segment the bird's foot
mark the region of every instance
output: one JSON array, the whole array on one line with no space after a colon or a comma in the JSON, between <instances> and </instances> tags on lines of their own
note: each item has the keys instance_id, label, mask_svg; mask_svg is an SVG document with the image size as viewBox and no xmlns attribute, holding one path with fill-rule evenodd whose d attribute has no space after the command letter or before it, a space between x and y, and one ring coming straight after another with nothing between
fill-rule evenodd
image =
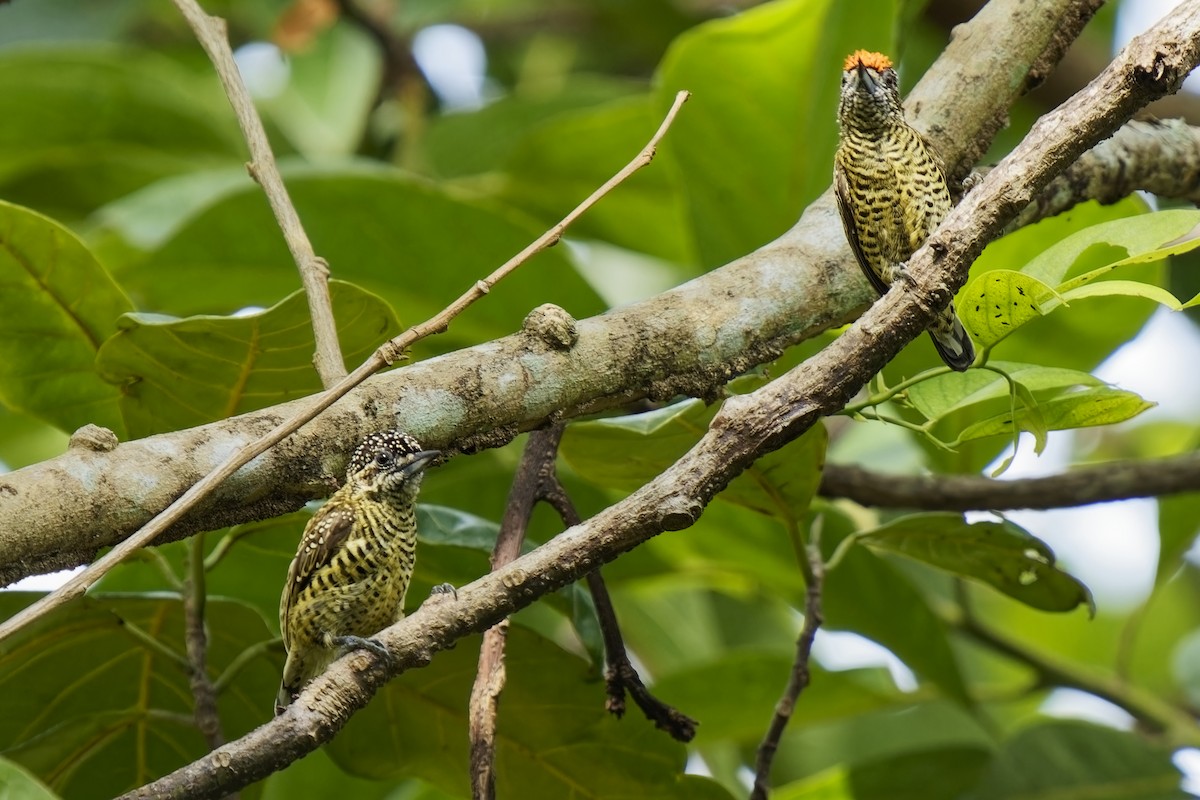
<instances>
[{"instance_id":1,"label":"bird's foot","mask_svg":"<svg viewBox=\"0 0 1200 800\"><path fill-rule=\"evenodd\" d=\"M343 655L354 650L366 650L377 656L386 663L391 663L391 655L385 646L375 639L350 635L334 637L330 641L331 645L338 648Z\"/></svg>"},{"instance_id":2,"label":"bird's foot","mask_svg":"<svg viewBox=\"0 0 1200 800\"><path fill-rule=\"evenodd\" d=\"M449 594L457 601L457 590L452 584L445 582L432 586L430 593L430 597L440 596Z\"/></svg>"}]
</instances>

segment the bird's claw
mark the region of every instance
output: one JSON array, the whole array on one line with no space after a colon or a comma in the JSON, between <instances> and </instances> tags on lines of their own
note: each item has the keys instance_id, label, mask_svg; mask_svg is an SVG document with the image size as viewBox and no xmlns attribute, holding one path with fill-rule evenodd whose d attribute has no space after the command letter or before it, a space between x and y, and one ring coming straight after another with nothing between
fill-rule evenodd
<instances>
[{"instance_id":1,"label":"bird's claw","mask_svg":"<svg viewBox=\"0 0 1200 800\"><path fill-rule=\"evenodd\" d=\"M375 639L349 635L334 638L331 643L340 649L343 654L355 650L366 650L377 656L386 663L391 663L391 654L385 646Z\"/></svg>"},{"instance_id":2,"label":"bird's claw","mask_svg":"<svg viewBox=\"0 0 1200 800\"><path fill-rule=\"evenodd\" d=\"M430 592L430 597L433 597L447 594L452 595L453 599L457 600L457 590L453 585L447 582L443 582L433 586Z\"/></svg>"}]
</instances>

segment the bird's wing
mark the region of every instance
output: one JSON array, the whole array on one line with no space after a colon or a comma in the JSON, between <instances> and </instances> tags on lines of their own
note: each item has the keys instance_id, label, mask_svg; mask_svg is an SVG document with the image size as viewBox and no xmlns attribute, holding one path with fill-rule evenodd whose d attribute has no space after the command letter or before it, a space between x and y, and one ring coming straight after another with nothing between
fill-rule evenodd
<instances>
[{"instance_id":1,"label":"bird's wing","mask_svg":"<svg viewBox=\"0 0 1200 800\"><path fill-rule=\"evenodd\" d=\"M290 565L287 578L280 601L280 622L285 648L289 648L287 618L298 596L308 586L317 570L329 563L333 556L348 538L353 528L354 519L352 511L345 504L336 502L336 496L319 509L307 525L299 545L297 553Z\"/></svg>"},{"instance_id":2,"label":"bird's wing","mask_svg":"<svg viewBox=\"0 0 1200 800\"><path fill-rule=\"evenodd\" d=\"M888 291L888 285L868 266L866 258L861 246L853 212L850 205L850 191L843 169L835 169L835 194L839 211L847 239L853 251L860 269L876 291L882 296Z\"/></svg>"}]
</instances>

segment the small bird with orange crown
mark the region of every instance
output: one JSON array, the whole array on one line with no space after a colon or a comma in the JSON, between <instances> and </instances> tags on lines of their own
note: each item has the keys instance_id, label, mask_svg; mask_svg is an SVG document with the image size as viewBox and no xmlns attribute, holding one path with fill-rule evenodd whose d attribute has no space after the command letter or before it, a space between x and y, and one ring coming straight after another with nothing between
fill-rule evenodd
<instances>
[{"instance_id":1,"label":"small bird with orange crown","mask_svg":"<svg viewBox=\"0 0 1200 800\"><path fill-rule=\"evenodd\" d=\"M835 157L835 188L837 203L847 238L864 275L881 296L902 272L912 254L920 247L953 206L942 163L924 137L906 122L901 104L897 75L889 59L881 53L858 50L845 59L838 115L840 138ZM928 330L941 359L952 369L964 372L976 359L973 343L957 316L952 303L940 312Z\"/></svg>"}]
</instances>

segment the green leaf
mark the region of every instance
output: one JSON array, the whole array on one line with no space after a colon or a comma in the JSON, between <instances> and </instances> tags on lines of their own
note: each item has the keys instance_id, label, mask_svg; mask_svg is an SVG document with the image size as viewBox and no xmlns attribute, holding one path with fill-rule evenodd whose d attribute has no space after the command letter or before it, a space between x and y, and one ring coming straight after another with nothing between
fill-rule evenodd
<instances>
[{"instance_id":1,"label":"green leaf","mask_svg":"<svg viewBox=\"0 0 1200 800\"><path fill-rule=\"evenodd\" d=\"M543 233L544 229L507 210L463 199L392 169L359 165L335 169L303 166L283 170L288 189L317 253L329 261L333 275L383 297L407 326L432 316ZM168 224L175 233L149 253L123 252L111 244L114 276L147 307L170 314L231 313L247 306L268 306L297 288L295 267L259 188L249 183L206 205L190 204L191 217ZM446 334L423 341L415 350L420 355L471 345L517 331L531 307L553 301L578 318L601 312L603 303L572 266L562 247L539 254L456 319Z\"/></svg>"},{"instance_id":2,"label":"green leaf","mask_svg":"<svg viewBox=\"0 0 1200 800\"><path fill-rule=\"evenodd\" d=\"M1074 305L1067 313L1057 313L1026 323L1003 342L1003 354L1007 359L1091 371L1119 346L1134 336L1154 309L1139 298L1105 297ZM1145 216L1146 206L1142 200L1131 197L1111 206L1102 206L1094 202L1081 204L1064 213L1019 230L990 244L972 267L972 278L976 279L996 269L1021 269L1039 257L1048 246L1115 219L1138 220ZM1087 248L1076 257L1072 270L1082 272L1101 267L1127 255L1124 250L1107 244ZM1125 267L1123 277L1144 282L1163 284L1166 270L1161 262ZM1053 288L1062 282L1050 276L1034 274L1036 278ZM960 312L971 311L969 298L958 302ZM915 374L915 369L895 374Z\"/></svg>"},{"instance_id":3,"label":"green leaf","mask_svg":"<svg viewBox=\"0 0 1200 800\"><path fill-rule=\"evenodd\" d=\"M131 633L134 627L166 648L180 653L184 650L182 606L179 599L88 595L58 609L19 630L0 644L0 694L5 697L5 713L0 716L0 749L64 796L116 796L205 755L210 748L191 722L193 700L185 668ZM261 654L251 659L219 696L218 703L223 732L228 739L236 738L270 719L271 701L280 679L277 657ZM210 672L217 677L239 654L270 636L256 612L241 604L210 598L206 606ZM41 595L0 592L0 616L8 617Z\"/></svg>"},{"instance_id":4,"label":"green leaf","mask_svg":"<svg viewBox=\"0 0 1200 800\"><path fill-rule=\"evenodd\" d=\"M1190 796L1180 788L1181 775L1172 763L1169 751L1151 744L1139 735L1075 721L1055 721L1032 726L1018 733L1002 748L974 791L965 796L971 800L1025 800L1049 797L1102 797L1106 800L1184 800Z\"/></svg>"},{"instance_id":5,"label":"green leaf","mask_svg":"<svg viewBox=\"0 0 1200 800\"><path fill-rule=\"evenodd\" d=\"M686 798L708 781L682 775L687 750L635 713L619 721L604 712L603 685L595 680L587 663L545 640L516 627L508 632L507 676L498 723L496 753L497 794L501 796L601 798L613 797ZM399 776L418 776L451 793L466 794L468 778L467 704L479 654L479 636L461 640L454 650L438 653L429 669L411 671L391 682L365 710L357 714L327 749L334 760L351 774L381 779ZM729 795L706 786L704 796L721 797Z\"/></svg>"},{"instance_id":6,"label":"green leaf","mask_svg":"<svg viewBox=\"0 0 1200 800\"><path fill-rule=\"evenodd\" d=\"M1053 551L1043 542L1013 523L984 521L969 524L960 514L937 513L907 516L860 535L860 542L878 550L895 553L929 564L956 575L985 583L1022 602L1040 610L1060 612L1072 610L1083 603L1094 614L1094 606L1090 593L1082 583L1056 568Z\"/></svg>"},{"instance_id":7,"label":"green leaf","mask_svg":"<svg viewBox=\"0 0 1200 800\"><path fill-rule=\"evenodd\" d=\"M1094 283L1090 283L1062 291L1059 296L1064 304L1074 300L1106 296L1141 297L1155 302L1176 311L1182 310L1183 304L1170 292L1155 285L1136 281L1118 280L1110 280ZM1050 310L1057 305L1059 299L1053 298L1043 305L1043 312Z\"/></svg>"},{"instance_id":8,"label":"green leaf","mask_svg":"<svg viewBox=\"0 0 1200 800\"><path fill-rule=\"evenodd\" d=\"M700 440L717 410L717 406L707 407L699 400L687 400L661 409L641 414L577 423L567 427L559 452L579 475L602 486L629 491L637 489L663 472ZM799 438L760 459L732 481L718 498L795 524L805 512L818 487L828 437L823 426L815 426Z\"/></svg>"},{"instance_id":9,"label":"green leaf","mask_svg":"<svg viewBox=\"0 0 1200 800\"><path fill-rule=\"evenodd\" d=\"M266 311L225 317L199 316L181 319L129 312L119 320L119 332L101 346L97 364L106 379L121 387L121 408L131 434L138 436L190 427L273 405L320 391L322 387L312 364L314 340L306 294L299 290ZM379 345L401 331L394 314L384 300L347 282L331 281L329 286L341 349L347 364L352 367L364 361Z\"/></svg>"},{"instance_id":10,"label":"green leaf","mask_svg":"<svg viewBox=\"0 0 1200 800\"><path fill-rule=\"evenodd\" d=\"M558 128L557 116L576 111L598 110L609 102L638 92L643 87L637 82L613 79L597 74L569 74L561 91L550 95L517 93L502 97L478 110L438 116L431 121L427 132L421 143L425 158L440 177L452 178L499 170L508 162L514 181L523 182L529 177L522 166L509 161L518 145L526 150L529 139L545 139L544 131ZM645 142L641 142L625 159L630 160ZM588 194L610 176L606 175L589 189ZM545 173L545 167L539 165L536 174ZM570 142L565 144L591 144L586 142Z\"/></svg>"},{"instance_id":11,"label":"green leaf","mask_svg":"<svg viewBox=\"0 0 1200 800\"><path fill-rule=\"evenodd\" d=\"M58 796L54 793L33 775L18 764L0 757L0 797L4 800L57 800Z\"/></svg>"},{"instance_id":12,"label":"green leaf","mask_svg":"<svg viewBox=\"0 0 1200 800\"><path fill-rule=\"evenodd\" d=\"M530 131L516 146L504 169L509 176L501 195L505 201L537 215L548 225L558 221L636 156L662 122L648 95L620 99L599 107L564 113ZM601 239L626 248L683 264L694 264L695 257L689 237L677 177L678 171L672 168L670 132L653 162L629 178L580 219L571 229L571 236ZM688 114L689 105L681 113Z\"/></svg>"},{"instance_id":13,"label":"green leaf","mask_svg":"<svg viewBox=\"0 0 1200 800\"><path fill-rule=\"evenodd\" d=\"M359 146L368 122L381 74L382 60L378 46L365 33L349 25L336 25L324 31L302 50L288 54L289 79L283 91L278 95L260 102L263 112L278 126L300 153L313 159L352 155Z\"/></svg>"},{"instance_id":14,"label":"green leaf","mask_svg":"<svg viewBox=\"0 0 1200 800\"><path fill-rule=\"evenodd\" d=\"M1053 296L1054 289L1032 276L1009 270L995 269L976 276L959 295L958 308L961 320L982 348L989 349L1026 323L1043 315L1042 305L1046 299Z\"/></svg>"},{"instance_id":15,"label":"green leaf","mask_svg":"<svg viewBox=\"0 0 1200 800\"><path fill-rule=\"evenodd\" d=\"M0 398L7 405L70 432L87 423L105 426L123 437L125 429L118 410L118 391L101 379L94 364L101 343L114 331L118 316L132 309L130 301L80 240L57 223L33 211L0 201Z\"/></svg>"},{"instance_id":16,"label":"green leaf","mask_svg":"<svg viewBox=\"0 0 1200 800\"><path fill-rule=\"evenodd\" d=\"M1158 497L1158 527L1160 543L1155 585L1160 586L1174 575L1183 561L1184 556L1196 540L1200 529L1200 494L1194 493Z\"/></svg>"},{"instance_id":17,"label":"green leaf","mask_svg":"<svg viewBox=\"0 0 1200 800\"><path fill-rule=\"evenodd\" d=\"M703 267L717 266L747 253L785 232L797 219L804 207L829 187L837 132L835 124L842 58L857 48L887 49L891 41L894 3L883 0L849 3L826 0L786 0L757 6L734 16L698 25L675 39L658 68L656 94L660 113L665 112L680 89L694 93L663 145L678 161L694 248Z\"/></svg>"},{"instance_id":18,"label":"green leaf","mask_svg":"<svg viewBox=\"0 0 1200 800\"><path fill-rule=\"evenodd\" d=\"M851 787L847 770L841 767L835 767L804 779L773 788L770 796L776 800L856 800Z\"/></svg>"},{"instance_id":19,"label":"green leaf","mask_svg":"<svg viewBox=\"0 0 1200 800\"><path fill-rule=\"evenodd\" d=\"M930 750L904 753L887 758L856 765L850 770L849 780L854 800L958 800L963 792L976 784L980 775L992 759L992 751L979 747L947 747Z\"/></svg>"},{"instance_id":20,"label":"green leaf","mask_svg":"<svg viewBox=\"0 0 1200 800\"><path fill-rule=\"evenodd\" d=\"M6 49L0 52L0 118L6 121L0 133L0 189L5 198L62 215L80 214L165 176L220 164L234 164L244 159L244 149L234 119L211 71L202 82L186 74L175 62L160 55L123 48L75 47Z\"/></svg>"},{"instance_id":21,"label":"green leaf","mask_svg":"<svg viewBox=\"0 0 1200 800\"><path fill-rule=\"evenodd\" d=\"M1112 424L1131 418L1155 406L1134 393L1107 387L1094 387L1061 395L1040 403L1037 410L1046 430L1063 430ZM996 435L1011 436L1014 422L1013 412L1005 412L969 426L959 434L958 443ZM1021 407L1015 415L1016 426L1022 430L1029 430L1031 411Z\"/></svg>"},{"instance_id":22,"label":"green leaf","mask_svg":"<svg viewBox=\"0 0 1200 800\"><path fill-rule=\"evenodd\" d=\"M990 361L987 369L976 369L939 375L912 386L906 392L907 399L928 420L939 421L958 411L1009 397L1009 383L1004 376L990 370L994 369L1000 371L1035 395L1081 387L1103 386L1103 382L1086 372L1076 370L1004 361Z\"/></svg>"},{"instance_id":23,"label":"green leaf","mask_svg":"<svg viewBox=\"0 0 1200 800\"><path fill-rule=\"evenodd\" d=\"M791 672L792 657L787 654L737 650L728 652L716 659L680 669L655 680L654 691L656 696L702 721L694 743L701 748L725 739L747 746L755 745L760 741ZM797 706L792 724L802 726L908 702L892 688L888 677L877 670L830 672L811 664L811 688ZM713 692L713 686L737 686L738 692Z\"/></svg>"},{"instance_id":24,"label":"green leaf","mask_svg":"<svg viewBox=\"0 0 1200 800\"><path fill-rule=\"evenodd\" d=\"M1187 251L1200 245L1200 238L1181 241L1200 221L1200 211L1179 209L1158 212L1104 222L1089 227L1057 241L1024 266L1022 272L1051 286L1058 287L1088 250L1095 247L1120 248L1126 255L1115 259L1108 259L1104 266L1089 270L1076 281L1087 281L1118 267L1161 260L1169 255Z\"/></svg>"}]
</instances>

